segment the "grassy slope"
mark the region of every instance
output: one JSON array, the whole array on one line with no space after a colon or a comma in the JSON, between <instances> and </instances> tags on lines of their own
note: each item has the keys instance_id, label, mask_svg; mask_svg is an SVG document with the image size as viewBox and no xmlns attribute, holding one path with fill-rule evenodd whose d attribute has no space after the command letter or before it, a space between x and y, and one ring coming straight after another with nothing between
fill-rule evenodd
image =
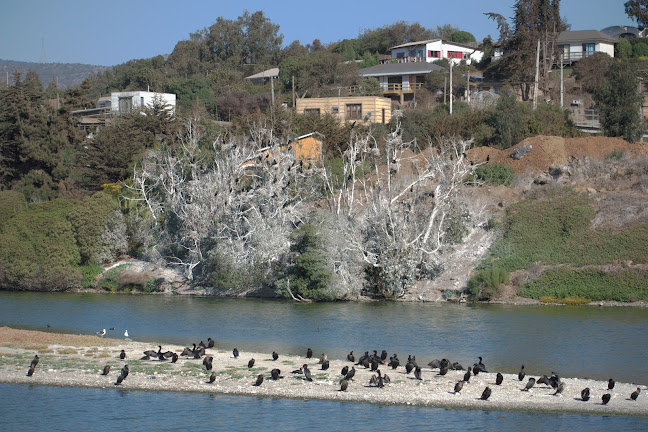
<instances>
[{"instance_id":1,"label":"grassy slope","mask_svg":"<svg viewBox=\"0 0 648 432\"><path fill-rule=\"evenodd\" d=\"M648 223L641 223L625 227L619 231L611 232L589 228L596 213L589 197L567 188L536 192L526 200L509 207L503 227L503 236L492 248L490 255L478 269L483 274L491 274L494 269L502 269L508 272L540 266L547 269L537 278L526 283L517 294L521 296L533 298L549 297L559 299L578 297L585 299L627 301L648 299L648 280L645 270L636 264L648 264Z\"/></svg>"}]
</instances>

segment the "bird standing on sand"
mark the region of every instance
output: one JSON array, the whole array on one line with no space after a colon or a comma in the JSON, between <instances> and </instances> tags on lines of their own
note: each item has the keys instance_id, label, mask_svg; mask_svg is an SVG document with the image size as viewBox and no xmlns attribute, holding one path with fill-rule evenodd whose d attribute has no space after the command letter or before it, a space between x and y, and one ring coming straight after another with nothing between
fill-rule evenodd
<instances>
[{"instance_id":1,"label":"bird standing on sand","mask_svg":"<svg viewBox=\"0 0 648 432\"><path fill-rule=\"evenodd\" d=\"M414 371L414 375L417 380L422 380L422 372L421 368L417 366Z\"/></svg>"},{"instance_id":2,"label":"bird standing on sand","mask_svg":"<svg viewBox=\"0 0 648 432\"><path fill-rule=\"evenodd\" d=\"M239 354L239 352L237 348L234 348L233 351L233 356L234 358L238 358Z\"/></svg>"},{"instance_id":3,"label":"bird standing on sand","mask_svg":"<svg viewBox=\"0 0 648 432\"><path fill-rule=\"evenodd\" d=\"M465 382L469 382L471 376L472 370L473 369L469 366L467 370L464 375L463 380Z\"/></svg>"},{"instance_id":4,"label":"bird standing on sand","mask_svg":"<svg viewBox=\"0 0 648 432\"><path fill-rule=\"evenodd\" d=\"M607 405L611 398L611 394L609 393L607 393L602 395L602 403L603 405Z\"/></svg>"},{"instance_id":5,"label":"bird standing on sand","mask_svg":"<svg viewBox=\"0 0 648 432\"><path fill-rule=\"evenodd\" d=\"M254 386L260 386L263 382L264 378L263 374L259 374L255 383Z\"/></svg>"},{"instance_id":6,"label":"bird standing on sand","mask_svg":"<svg viewBox=\"0 0 648 432\"><path fill-rule=\"evenodd\" d=\"M612 390L615 386L615 381L613 379L609 379L608 384L608 390Z\"/></svg>"},{"instance_id":7,"label":"bird standing on sand","mask_svg":"<svg viewBox=\"0 0 648 432\"><path fill-rule=\"evenodd\" d=\"M248 366L248 368L252 368L253 367L255 363L255 359L253 357L250 361L249 359Z\"/></svg>"},{"instance_id":8,"label":"bird standing on sand","mask_svg":"<svg viewBox=\"0 0 648 432\"><path fill-rule=\"evenodd\" d=\"M343 379L340 383L340 391L347 391L348 386L349 382L345 379Z\"/></svg>"},{"instance_id":9,"label":"bird standing on sand","mask_svg":"<svg viewBox=\"0 0 648 432\"><path fill-rule=\"evenodd\" d=\"M104 376L109 374L111 366L110 365L106 365L106 367L105 365L101 374L101 375L105 375Z\"/></svg>"},{"instance_id":10,"label":"bird standing on sand","mask_svg":"<svg viewBox=\"0 0 648 432\"><path fill-rule=\"evenodd\" d=\"M127 340L129 337L128 330L125 330L124 335L124 336Z\"/></svg>"},{"instance_id":11,"label":"bird standing on sand","mask_svg":"<svg viewBox=\"0 0 648 432\"><path fill-rule=\"evenodd\" d=\"M271 374L271 376L273 380L278 380L279 378L283 378L280 375L281 372L280 369L274 368L276 369L272 369Z\"/></svg>"},{"instance_id":12,"label":"bird standing on sand","mask_svg":"<svg viewBox=\"0 0 648 432\"><path fill-rule=\"evenodd\" d=\"M311 348L309 348L307 349L306 358L310 359L311 357L312 359L313 352Z\"/></svg>"},{"instance_id":13,"label":"bird standing on sand","mask_svg":"<svg viewBox=\"0 0 648 432\"><path fill-rule=\"evenodd\" d=\"M503 381L503 376L502 374L498 372L496 376L496 385L501 385Z\"/></svg>"},{"instance_id":14,"label":"bird standing on sand","mask_svg":"<svg viewBox=\"0 0 648 432\"><path fill-rule=\"evenodd\" d=\"M353 354L353 351L351 351L347 356L347 360L351 362L355 362L355 358Z\"/></svg>"},{"instance_id":15,"label":"bird standing on sand","mask_svg":"<svg viewBox=\"0 0 648 432\"><path fill-rule=\"evenodd\" d=\"M125 350L123 349L122 349L119 355L119 358L122 360L124 360L126 356Z\"/></svg>"},{"instance_id":16,"label":"bird standing on sand","mask_svg":"<svg viewBox=\"0 0 648 432\"><path fill-rule=\"evenodd\" d=\"M491 391L490 387L486 387L483 392L480 399L484 400L488 400L488 399L491 395L492 391Z\"/></svg>"},{"instance_id":17,"label":"bird standing on sand","mask_svg":"<svg viewBox=\"0 0 648 432\"><path fill-rule=\"evenodd\" d=\"M535 378L529 378L529 379L524 389L522 390L527 391L528 391L534 386L536 382Z\"/></svg>"},{"instance_id":18,"label":"bird standing on sand","mask_svg":"<svg viewBox=\"0 0 648 432\"><path fill-rule=\"evenodd\" d=\"M273 361L276 361L279 357L278 353L274 351L273 351L272 355Z\"/></svg>"},{"instance_id":19,"label":"bird standing on sand","mask_svg":"<svg viewBox=\"0 0 648 432\"><path fill-rule=\"evenodd\" d=\"M216 377L216 373L214 372L212 372L209 378L208 383L210 384L214 383Z\"/></svg>"},{"instance_id":20,"label":"bird standing on sand","mask_svg":"<svg viewBox=\"0 0 648 432\"><path fill-rule=\"evenodd\" d=\"M454 393L456 394L461 392L463 385L464 381L462 380L456 383L454 387Z\"/></svg>"},{"instance_id":21,"label":"bird standing on sand","mask_svg":"<svg viewBox=\"0 0 648 432\"><path fill-rule=\"evenodd\" d=\"M305 363L302 367L303 372L306 380L308 381L312 381L312 378L310 370L308 369L308 365L306 364Z\"/></svg>"},{"instance_id":22,"label":"bird standing on sand","mask_svg":"<svg viewBox=\"0 0 648 432\"><path fill-rule=\"evenodd\" d=\"M638 397L641 391L640 387L636 387L638 388L631 394L630 398L633 400L637 400Z\"/></svg>"},{"instance_id":23,"label":"bird standing on sand","mask_svg":"<svg viewBox=\"0 0 648 432\"><path fill-rule=\"evenodd\" d=\"M352 380L354 376L356 371L354 366L352 366L352 367L347 373L345 377L345 378L347 381Z\"/></svg>"},{"instance_id":24,"label":"bird standing on sand","mask_svg":"<svg viewBox=\"0 0 648 432\"><path fill-rule=\"evenodd\" d=\"M34 369L39 362L39 356L37 355L35 355L30 365L30 367L34 367Z\"/></svg>"},{"instance_id":25,"label":"bird standing on sand","mask_svg":"<svg viewBox=\"0 0 648 432\"><path fill-rule=\"evenodd\" d=\"M520 371L519 370L518 377L519 381L522 381L524 378L525 377L524 364L522 364Z\"/></svg>"},{"instance_id":26,"label":"bird standing on sand","mask_svg":"<svg viewBox=\"0 0 648 432\"><path fill-rule=\"evenodd\" d=\"M590 398L590 389L588 388L586 388L581 391L581 397L582 401L588 401Z\"/></svg>"},{"instance_id":27,"label":"bird standing on sand","mask_svg":"<svg viewBox=\"0 0 648 432\"><path fill-rule=\"evenodd\" d=\"M562 382L559 382L555 392L553 395L558 396L562 396L565 386L565 383L561 381Z\"/></svg>"}]
</instances>

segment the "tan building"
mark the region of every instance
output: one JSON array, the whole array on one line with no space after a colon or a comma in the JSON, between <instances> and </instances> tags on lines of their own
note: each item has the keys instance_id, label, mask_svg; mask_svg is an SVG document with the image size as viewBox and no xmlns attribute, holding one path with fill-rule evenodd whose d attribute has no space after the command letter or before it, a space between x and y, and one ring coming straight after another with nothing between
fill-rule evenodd
<instances>
[{"instance_id":1,"label":"tan building","mask_svg":"<svg viewBox=\"0 0 648 432\"><path fill-rule=\"evenodd\" d=\"M361 121L384 124L389 122L391 118L391 101L389 98L377 96L354 96L350 97L310 98L296 99L296 113L302 114L322 115L328 113L338 117L342 121L350 122Z\"/></svg>"}]
</instances>

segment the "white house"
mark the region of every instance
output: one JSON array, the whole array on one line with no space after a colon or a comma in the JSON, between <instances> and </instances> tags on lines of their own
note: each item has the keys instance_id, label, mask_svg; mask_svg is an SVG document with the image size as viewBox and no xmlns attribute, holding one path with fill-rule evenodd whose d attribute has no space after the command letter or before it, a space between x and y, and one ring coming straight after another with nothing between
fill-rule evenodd
<instances>
[{"instance_id":1,"label":"white house","mask_svg":"<svg viewBox=\"0 0 648 432\"><path fill-rule=\"evenodd\" d=\"M395 46L391 48L391 58L388 62L432 62L444 58L449 59L456 64L464 60L470 65L473 61L478 62L482 59L483 53L481 49L474 46L438 39L428 40L408 43Z\"/></svg>"},{"instance_id":2,"label":"white house","mask_svg":"<svg viewBox=\"0 0 648 432\"><path fill-rule=\"evenodd\" d=\"M138 110L148 106L151 106L156 98L166 105L170 107L173 113L175 111L176 101L176 94L161 93L145 91L129 91L127 92L112 92L110 96L110 108L112 114L123 114Z\"/></svg>"},{"instance_id":3,"label":"white house","mask_svg":"<svg viewBox=\"0 0 648 432\"><path fill-rule=\"evenodd\" d=\"M563 64L570 64L583 58L588 57L596 53L600 52L608 54L610 57L614 57L614 46L619 40L596 30L581 30L579 31L564 31L560 33L556 40L558 48L559 54L562 54Z\"/></svg>"},{"instance_id":4,"label":"white house","mask_svg":"<svg viewBox=\"0 0 648 432\"><path fill-rule=\"evenodd\" d=\"M425 62L399 63L393 63L381 64L361 69L358 72L361 77L373 77L378 79L383 95L394 99L402 103L412 99L415 91L422 88L425 81L425 76L433 71L447 72L447 69L435 64Z\"/></svg>"}]
</instances>

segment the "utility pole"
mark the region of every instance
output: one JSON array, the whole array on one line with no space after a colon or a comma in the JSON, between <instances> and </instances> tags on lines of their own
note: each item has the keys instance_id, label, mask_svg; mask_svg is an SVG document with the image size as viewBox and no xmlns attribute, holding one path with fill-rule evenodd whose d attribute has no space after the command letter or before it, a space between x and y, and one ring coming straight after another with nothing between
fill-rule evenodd
<instances>
[{"instance_id":1,"label":"utility pole","mask_svg":"<svg viewBox=\"0 0 648 432\"><path fill-rule=\"evenodd\" d=\"M443 94L444 98L444 102L443 100L444 106L447 102L447 77L444 77L444 90Z\"/></svg>"},{"instance_id":2,"label":"utility pole","mask_svg":"<svg viewBox=\"0 0 648 432\"><path fill-rule=\"evenodd\" d=\"M563 106L564 94L563 76L562 71L562 65L563 63L562 58L563 54L561 51L560 56L560 108L564 107Z\"/></svg>"},{"instance_id":3,"label":"utility pole","mask_svg":"<svg viewBox=\"0 0 648 432\"><path fill-rule=\"evenodd\" d=\"M453 93L452 89L453 83L452 71L453 67L453 59L450 59L450 73L449 94L449 112L451 116L453 112Z\"/></svg>"},{"instance_id":4,"label":"utility pole","mask_svg":"<svg viewBox=\"0 0 648 432\"><path fill-rule=\"evenodd\" d=\"M535 80L534 84L533 105L533 109L535 112L537 105L538 82L539 80L539 63L540 43L540 39L538 39L536 57L536 63Z\"/></svg>"},{"instance_id":5,"label":"utility pole","mask_svg":"<svg viewBox=\"0 0 648 432\"><path fill-rule=\"evenodd\" d=\"M295 82L294 75L292 75L292 98L293 108L294 110L296 108L295 103L296 105L295 98Z\"/></svg>"},{"instance_id":6,"label":"utility pole","mask_svg":"<svg viewBox=\"0 0 648 432\"><path fill-rule=\"evenodd\" d=\"M466 100L469 105L470 103L470 70L468 65L467 78L467 85L466 90L467 88L466 95Z\"/></svg>"}]
</instances>

